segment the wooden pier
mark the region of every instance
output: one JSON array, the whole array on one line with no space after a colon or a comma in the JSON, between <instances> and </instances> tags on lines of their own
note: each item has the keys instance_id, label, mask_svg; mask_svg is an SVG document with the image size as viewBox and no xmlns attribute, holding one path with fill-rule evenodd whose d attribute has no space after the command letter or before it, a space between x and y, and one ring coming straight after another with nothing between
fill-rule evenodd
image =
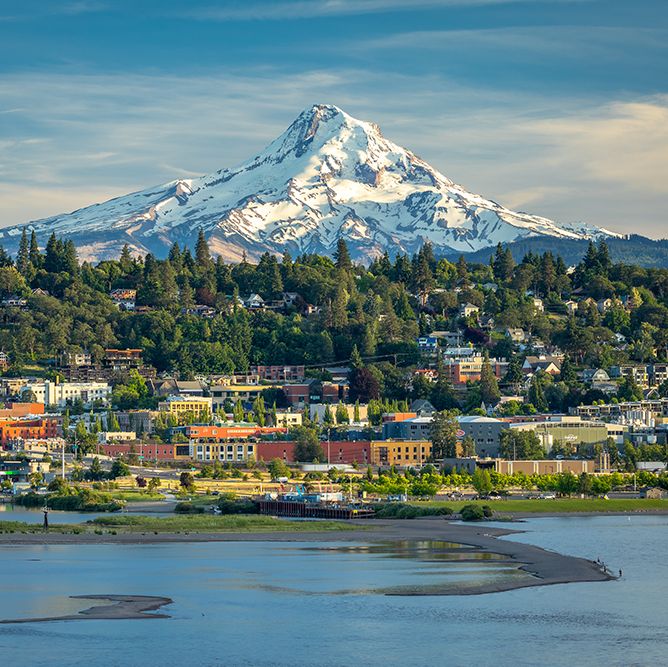
<instances>
[{"instance_id":1,"label":"wooden pier","mask_svg":"<svg viewBox=\"0 0 668 667\"><path fill-rule=\"evenodd\" d=\"M301 518L312 518L346 520L372 517L375 512L371 509L364 509L349 507L333 506L329 506L312 503L274 500L262 500L258 502L261 514L268 515Z\"/></svg>"}]
</instances>

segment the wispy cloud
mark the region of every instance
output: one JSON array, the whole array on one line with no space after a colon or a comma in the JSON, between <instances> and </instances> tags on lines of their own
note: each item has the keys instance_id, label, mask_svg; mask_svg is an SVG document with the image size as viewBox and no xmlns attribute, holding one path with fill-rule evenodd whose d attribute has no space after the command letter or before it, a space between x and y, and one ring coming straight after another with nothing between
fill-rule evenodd
<instances>
[{"instance_id":1,"label":"wispy cloud","mask_svg":"<svg viewBox=\"0 0 668 667\"><path fill-rule=\"evenodd\" d=\"M269 70L201 76L85 75L51 75L21 74L0 76L0 97L7 108L20 110L4 116L0 128L0 221L6 225L50 215L179 177L187 177L231 166L253 156L280 133L302 109L316 102L334 102L355 116L378 122L386 136L420 155L462 185L509 205L565 221L580 219L625 231L627 220L634 219L636 231L665 236L665 223L654 214L668 205L668 185L662 175L668 172L668 95L612 102L561 97L557 108L553 98L533 93L466 87L435 75L393 76L351 69L335 72L314 71L291 75Z\"/></svg>"},{"instance_id":2,"label":"wispy cloud","mask_svg":"<svg viewBox=\"0 0 668 667\"><path fill-rule=\"evenodd\" d=\"M484 49L485 53L502 52L506 55L516 54L520 58L526 58L528 54L579 60L586 58L605 59L605 62L627 60L634 55L629 53L629 47L642 46L644 58L650 50L668 51L668 29L663 27L647 28L616 26L606 26L538 25L525 27L517 27L435 30L401 32L349 44L348 48L358 52L397 50L453 52L472 54Z\"/></svg>"},{"instance_id":3,"label":"wispy cloud","mask_svg":"<svg viewBox=\"0 0 668 667\"><path fill-rule=\"evenodd\" d=\"M179 11L183 16L199 19L225 21L260 20L288 20L321 17L397 12L456 7L473 7L522 3L527 0L274 0L267 2L226 2L223 6L215 5L200 7L185 6ZM590 0L533 0L534 3L569 3L586 2Z\"/></svg>"}]
</instances>

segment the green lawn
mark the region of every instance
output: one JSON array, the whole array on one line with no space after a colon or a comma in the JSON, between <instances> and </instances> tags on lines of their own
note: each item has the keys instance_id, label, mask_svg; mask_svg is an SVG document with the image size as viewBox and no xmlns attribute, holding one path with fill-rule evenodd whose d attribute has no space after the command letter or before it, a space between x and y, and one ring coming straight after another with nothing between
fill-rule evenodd
<instances>
[{"instance_id":1,"label":"green lawn","mask_svg":"<svg viewBox=\"0 0 668 667\"><path fill-rule=\"evenodd\" d=\"M433 501L411 503L420 506L445 506L457 511L467 504L471 503L490 506L494 511L500 513L553 513L586 512L640 512L650 510L663 510L668 511L668 500L648 499L611 499L607 500L598 498L587 499L575 498L559 498L553 499L516 500L510 499L503 500L459 501Z\"/></svg>"},{"instance_id":2,"label":"green lawn","mask_svg":"<svg viewBox=\"0 0 668 667\"><path fill-rule=\"evenodd\" d=\"M159 493L153 493L137 491L110 491L109 493L116 499L128 502L162 501L166 497Z\"/></svg>"}]
</instances>

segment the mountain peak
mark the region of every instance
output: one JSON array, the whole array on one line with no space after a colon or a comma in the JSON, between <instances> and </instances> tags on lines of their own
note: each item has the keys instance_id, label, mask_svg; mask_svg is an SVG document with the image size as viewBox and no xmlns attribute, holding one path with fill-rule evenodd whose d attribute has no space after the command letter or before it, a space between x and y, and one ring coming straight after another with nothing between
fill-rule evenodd
<instances>
[{"instance_id":1,"label":"mountain peak","mask_svg":"<svg viewBox=\"0 0 668 667\"><path fill-rule=\"evenodd\" d=\"M605 230L581 223L559 225L543 217L515 212L458 186L417 156L385 138L375 124L354 118L333 104L316 104L304 110L276 140L248 162L200 178L172 182L70 213L30 223L42 243L51 233L75 240L88 260L116 257L125 242L136 251L164 255L175 240L181 245L192 245L202 228L213 252L228 260L239 260L244 253L254 259L265 253L334 252L338 238L345 238L354 257L367 260L383 252L413 253L429 240L437 253L466 253L535 236L582 239L613 235ZM18 243L21 227L0 231L0 242L12 248Z\"/></svg>"}]
</instances>

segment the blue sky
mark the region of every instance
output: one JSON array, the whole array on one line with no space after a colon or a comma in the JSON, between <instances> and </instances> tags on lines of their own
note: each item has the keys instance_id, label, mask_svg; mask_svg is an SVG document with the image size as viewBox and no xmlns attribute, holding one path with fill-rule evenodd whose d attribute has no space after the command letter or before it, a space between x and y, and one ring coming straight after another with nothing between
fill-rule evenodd
<instances>
[{"instance_id":1,"label":"blue sky","mask_svg":"<svg viewBox=\"0 0 668 667\"><path fill-rule=\"evenodd\" d=\"M584 220L623 232L634 231L657 237L668 236L665 212L668 199L668 2L661 0L307 0L179 2L159 0L0 0L0 225L14 224L72 209L178 177L202 174L246 160L282 131L303 108L318 102L333 102L355 116L377 122L388 137L414 151L453 180L509 206L565 221Z\"/></svg>"}]
</instances>

